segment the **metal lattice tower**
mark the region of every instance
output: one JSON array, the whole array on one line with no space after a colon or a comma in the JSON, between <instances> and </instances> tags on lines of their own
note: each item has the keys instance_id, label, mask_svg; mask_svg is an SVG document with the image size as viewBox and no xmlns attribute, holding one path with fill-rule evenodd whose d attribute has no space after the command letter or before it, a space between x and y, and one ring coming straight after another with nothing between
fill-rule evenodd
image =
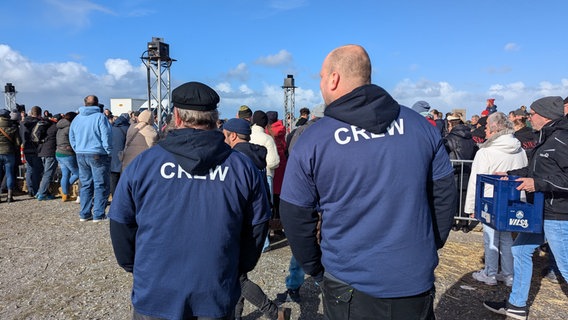
<instances>
[{"instance_id":1,"label":"metal lattice tower","mask_svg":"<svg viewBox=\"0 0 568 320\"><path fill-rule=\"evenodd\" d=\"M284 91L284 122L285 128L287 133L291 132L294 128L293 127L295 123L295 88L293 75L287 75L287 78L284 79L284 84L282 87Z\"/></svg>"},{"instance_id":2,"label":"metal lattice tower","mask_svg":"<svg viewBox=\"0 0 568 320\"><path fill-rule=\"evenodd\" d=\"M170 58L169 53L169 45L163 42L163 38L152 37L152 42L148 42L147 50L141 58L147 69L148 101L148 110L156 108L157 116L157 126L160 130L166 122L167 115L172 114L173 108L171 101L171 73L170 68L175 59Z\"/></svg>"},{"instance_id":3,"label":"metal lattice tower","mask_svg":"<svg viewBox=\"0 0 568 320\"><path fill-rule=\"evenodd\" d=\"M6 82L4 94L5 92L5 108L10 111L11 111L17 107L16 100L16 93L15 86L12 85L12 83L7 83Z\"/></svg>"}]
</instances>

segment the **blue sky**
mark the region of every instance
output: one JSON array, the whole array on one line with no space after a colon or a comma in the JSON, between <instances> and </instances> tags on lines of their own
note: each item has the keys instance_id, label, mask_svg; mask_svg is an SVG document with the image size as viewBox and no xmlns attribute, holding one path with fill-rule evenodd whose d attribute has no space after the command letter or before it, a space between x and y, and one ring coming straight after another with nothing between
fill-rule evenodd
<instances>
[{"instance_id":1,"label":"blue sky","mask_svg":"<svg viewBox=\"0 0 568 320\"><path fill-rule=\"evenodd\" d=\"M13 83L17 91L17 102L28 107L39 105L53 112L64 112L77 109L85 95L96 94L107 107L111 98L143 98L147 97L146 68L139 59L152 37L162 37L170 46L170 56L178 60L171 66L172 88L187 81L201 81L216 89L221 96L220 111L223 118L234 117L240 105L246 104L254 109L283 111L284 94L281 87L287 74L294 74L296 87L296 112L302 107L312 108L323 101L319 91L319 69L327 53L338 46L351 43L363 45L370 54L373 66L372 82L385 88L402 104L409 106L419 100L425 100L442 112L465 107L468 117L484 110L486 98L495 98L499 111L507 112L547 95L568 96L568 45L565 20L568 4L565 0L440 1L314 0L206 0L151 1L147 0L112 1L82 0L27 0L4 2L0 15L0 84Z\"/></svg>"}]
</instances>

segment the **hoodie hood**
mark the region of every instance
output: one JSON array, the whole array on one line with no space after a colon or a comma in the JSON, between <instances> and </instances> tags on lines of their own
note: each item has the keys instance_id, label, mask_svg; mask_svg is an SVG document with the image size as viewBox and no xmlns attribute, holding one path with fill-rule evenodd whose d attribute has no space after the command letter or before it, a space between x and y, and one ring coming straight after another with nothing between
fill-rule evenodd
<instances>
[{"instance_id":1,"label":"hoodie hood","mask_svg":"<svg viewBox=\"0 0 568 320\"><path fill-rule=\"evenodd\" d=\"M480 145L480 148L487 148L489 147L501 150L502 152L510 154L516 154L522 150L521 143L518 139L513 136L514 130L504 130L493 135L489 138L484 143Z\"/></svg>"},{"instance_id":2,"label":"hoodie hood","mask_svg":"<svg viewBox=\"0 0 568 320\"><path fill-rule=\"evenodd\" d=\"M59 129L64 129L62 128L70 127L71 122L68 120L64 118L63 118L56 123L56 127Z\"/></svg>"},{"instance_id":3,"label":"hoodie hood","mask_svg":"<svg viewBox=\"0 0 568 320\"><path fill-rule=\"evenodd\" d=\"M233 149L238 151L242 153L252 160L256 167L260 170L266 169L266 161L267 149L263 146L258 145L244 142L242 142L235 145Z\"/></svg>"},{"instance_id":4,"label":"hoodie hood","mask_svg":"<svg viewBox=\"0 0 568 320\"><path fill-rule=\"evenodd\" d=\"M336 100L326 107L324 113L325 115L346 123L359 127L373 133L378 134L385 133L392 122L398 118L400 111L400 105L382 88L373 84L369 84L357 88Z\"/></svg>"},{"instance_id":5,"label":"hoodie hood","mask_svg":"<svg viewBox=\"0 0 568 320\"><path fill-rule=\"evenodd\" d=\"M138 122L140 122L145 123L149 125L153 125L154 123L154 118L152 112L148 110L145 110L139 114L138 118Z\"/></svg>"},{"instance_id":6,"label":"hoodie hood","mask_svg":"<svg viewBox=\"0 0 568 320\"><path fill-rule=\"evenodd\" d=\"M97 106L83 106L79 108L79 115L86 116L93 114L100 113L102 113L99 107Z\"/></svg>"},{"instance_id":7,"label":"hoodie hood","mask_svg":"<svg viewBox=\"0 0 568 320\"><path fill-rule=\"evenodd\" d=\"M122 126L128 126L130 125L130 121L127 114L126 116L123 114L122 114L114 121L113 126L117 127Z\"/></svg>"},{"instance_id":8,"label":"hoodie hood","mask_svg":"<svg viewBox=\"0 0 568 320\"><path fill-rule=\"evenodd\" d=\"M178 129L169 131L166 138L158 143L162 148L174 155L179 165L186 171L193 175L194 174L200 175L205 174L211 169L224 162L233 150L224 142L224 136L219 130L201 130L186 128L184 129Z\"/></svg>"}]
</instances>

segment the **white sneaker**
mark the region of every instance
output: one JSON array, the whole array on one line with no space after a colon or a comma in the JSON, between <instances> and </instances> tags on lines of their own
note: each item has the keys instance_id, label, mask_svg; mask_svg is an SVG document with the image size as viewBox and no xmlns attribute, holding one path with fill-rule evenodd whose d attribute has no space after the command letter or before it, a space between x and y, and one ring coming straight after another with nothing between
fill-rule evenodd
<instances>
[{"instance_id":1,"label":"white sneaker","mask_svg":"<svg viewBox=\"0 0 568 320\"><path fill-rule=\"evenodd\" d=\"M495 279L500 282L504 282L505 285L509 287L512 287L513 281L513 276L511 275L506 276L500 273L498 273L497 275L496 273Z\"/></svg>"},{"instance_id":2,"label":"white sneaker","mask_svg":"<svg viewBox=\"0 0 568 320\"><path fill-rule=\"evenodd\" d=\"M78 195L75 201L75 203L81 204L80 203L80 198Z\"/></svg>"},{"instance_id":3,"label":"white sneaker","mask_svg":"<svg viewBox=\"0 0 568 320\"><path fill-rule=\"evenodd\" d=\"M486 275L485 271L482 268L482 270L475 272L472 275L472 277L476 280L492 286L497 285L497 281L495 276L490 276Z\"/></svg>"}]
</instances>

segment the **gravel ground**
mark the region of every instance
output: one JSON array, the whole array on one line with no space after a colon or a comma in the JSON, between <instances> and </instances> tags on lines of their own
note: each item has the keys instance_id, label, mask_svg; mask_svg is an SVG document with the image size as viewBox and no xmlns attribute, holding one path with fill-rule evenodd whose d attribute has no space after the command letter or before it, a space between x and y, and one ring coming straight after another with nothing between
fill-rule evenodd
<instances>
[{"instance_id":1,"label":"gravel ground","mask_svg":"<svg viewBox=\"0 0 568 320\"><path fill-rule=\"evenodd\" d=\"M108 223L79 222L79 205L74 203L62 203L60 199L48 201L38 201L25 195L16 196L16 202L0 204L0 319L129 319L131 315L130 294L132 277L116 265L109 237ZM441 261L436 273L437 281L436 315L438 319L504 319L482 308L482 301L486 299L502 299L506 297L510 289L502 285L491 287L475 283L470 274L482 267L481 257L483 252L482 237L480 232L463 233L453 232L445 248L440 251ZM535 255L536 268L529 302L531 306L530 319L566 319L568 307L568 286L549 283L538 276L546 258ZM263 288L269 297L274 298L276 294L284 291L284 280L287 273L290 251L285 239L273 245L273 250L263 254L256 269L248 276ZM301 290L302 300L301 304L287 303L292 309L292 319L323 319L320 298L312 280L308 278ZM245 307L245 320L264 319L261 313L252 309L248 302Z\"/></svg>"}]
</instances>

